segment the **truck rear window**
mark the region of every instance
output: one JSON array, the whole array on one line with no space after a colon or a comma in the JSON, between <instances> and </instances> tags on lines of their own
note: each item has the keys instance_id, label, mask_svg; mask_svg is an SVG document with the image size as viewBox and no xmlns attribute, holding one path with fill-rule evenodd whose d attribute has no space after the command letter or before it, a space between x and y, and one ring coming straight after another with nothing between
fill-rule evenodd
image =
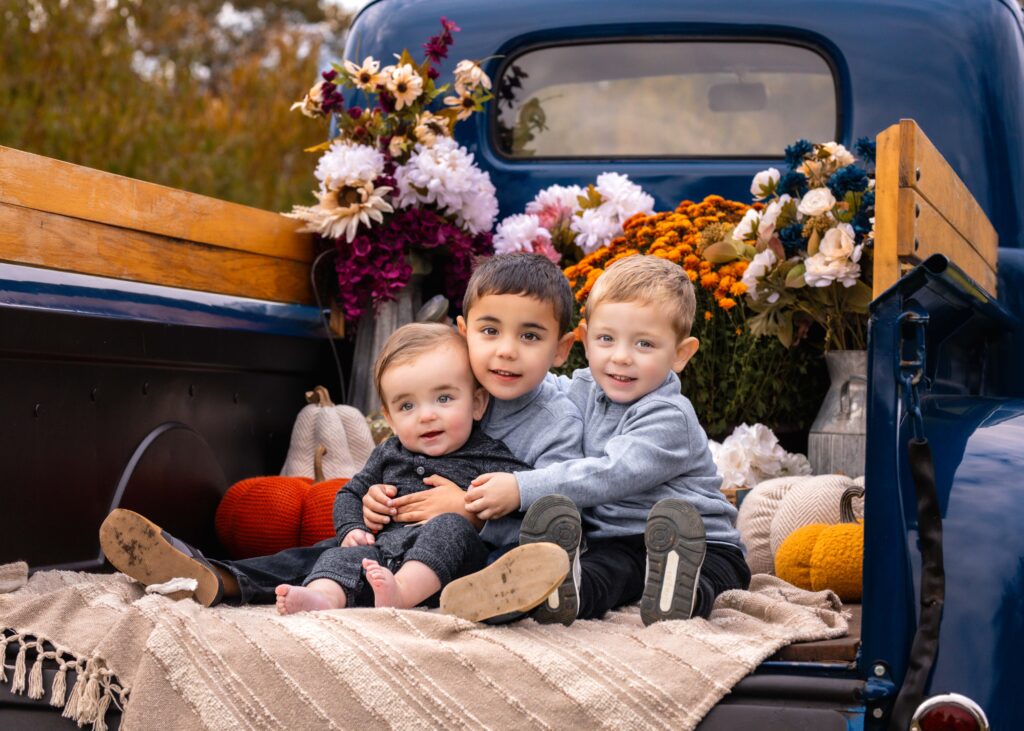
<instances>
[{"instance_id":1,"label":"truck rear window","mask_svg":"<svg viewBox=\"0 0 1024 731\"><path fill-rule=\"evenodd\" d=\"M783 149L797 139L828 140L837 138L838 113L837 87L830 64L819 54L805 47L765 42L658 41L582 44L532 49L506 62L497 81L497 100L494 132L499 153L514 158L738 157L780 157Z\"/></svg>"}]
</instances>

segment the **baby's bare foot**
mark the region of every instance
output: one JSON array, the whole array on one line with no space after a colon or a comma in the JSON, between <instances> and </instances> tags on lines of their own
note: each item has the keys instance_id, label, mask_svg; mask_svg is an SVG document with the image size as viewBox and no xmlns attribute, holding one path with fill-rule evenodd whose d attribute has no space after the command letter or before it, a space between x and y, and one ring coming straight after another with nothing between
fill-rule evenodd
<instances>
[{"instance_id":1,"label":"baby's bare foot","mask_svg":"<svg viewBox=\"0 0 1024 731\"><path fill-rule=\"evenodd\" d=\"M371 559L364 559L362 564L368 581L373 589L375 601L375 607L390 607L407 608L403 601L401 589L394 574L388 569Z\"/></svg>"},{"instance_id":2,"label":"baby's bare foot","mask_svg":"<svg viewBox=\"0 0 1024 731\"><path fill-rule=\"evenodd\" d=\"M276 597L276 605L278 613L283 615L306 611L336 608L330 598L318 591L309 588L282 584L275 588Z\"/></svg>"}]
</instances>

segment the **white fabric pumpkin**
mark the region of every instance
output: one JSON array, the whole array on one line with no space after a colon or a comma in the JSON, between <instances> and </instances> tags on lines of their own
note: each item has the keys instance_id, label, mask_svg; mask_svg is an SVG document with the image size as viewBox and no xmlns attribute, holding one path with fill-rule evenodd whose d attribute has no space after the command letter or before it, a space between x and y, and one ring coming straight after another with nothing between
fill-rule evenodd
<instances>
[{"instance_id":1,"label":"white fabric pumpkin","mask_svg":"<svg viewBox=\"0 0 1024 731\"><path fill-rule=\"evenodd\" d=\"M353 407L333 404L325 387L317 386L314 390L306 393L307 406L300 411L292 431L288 453L281 475L315 478L315 460L318 447L326 449L322 459L323 479L351 477L363 468L374 446L369 427L362 413Z\"/></svg>"}]
</instances>

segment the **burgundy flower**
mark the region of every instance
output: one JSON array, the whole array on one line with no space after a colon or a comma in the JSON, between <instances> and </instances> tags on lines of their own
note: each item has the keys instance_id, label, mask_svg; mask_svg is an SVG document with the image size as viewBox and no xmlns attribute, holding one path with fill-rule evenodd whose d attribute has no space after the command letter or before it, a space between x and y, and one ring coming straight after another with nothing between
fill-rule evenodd
<instances>
[{"instance_id":1,"label":"burgundy flower","mask_svg":"<svg viewBox=\"0 0 1024 731\"><path fill-rule=\"evenodd\" d=\"M324 80L328 82L332 82L337 76L337 71L333 69L324 71L321 75Z\"/></svg>"},{"instance_id":2,"label":"burgundy flower","mask_svg":"<svg viewBox=\"0 0 1024 731\"><path fill-rule=\"evenodd\" d=\"M353 106L348 109L348 113L351 118L357 120L361 118L363 111L361 107L357 106Z\"/></svg>"}]
</instances>

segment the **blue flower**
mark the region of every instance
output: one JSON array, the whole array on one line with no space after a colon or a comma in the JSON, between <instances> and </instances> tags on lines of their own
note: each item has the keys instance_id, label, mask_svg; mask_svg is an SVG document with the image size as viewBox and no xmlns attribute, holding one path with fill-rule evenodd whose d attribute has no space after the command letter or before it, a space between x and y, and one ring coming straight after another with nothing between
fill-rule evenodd
<instances>
[{"instance_id":1,"label":"blue flower","mask_svg":"<svg viewBox=\"0 0 1024 731\"><path fill-rule=\"evenodd\" d=\"M876 159L876 144L875 140L869 137L861 137L855 142L854 151L863 161L869 164L874 164Z\"/></svg>"},{"instance_id":2,"label":"blue flower","mask_svg":"<svg viewBox=\"0 0 1024 731\"><path fill-rule=\"evenodd\" d=\"M794 223L776 232L779 238L787 257L795 256L804 246L804 240L802 231L803 227L800 223Z\"/></svg>"},{"instance_id":3,"label":"blue flower","mask_svg":"<svg viewBox=\"0 0 1024 731\"><path fill-rule=\"evenodd\" d=\"M873 209L875 202L875 190L871 190L864 193L861 201L860 212L866 212L870 209Z\"/></svg>"},{"instance_id":4,"label":"blue flower","mask_svg":"<svg viewBox=\"0 0 1024 731\"><path fill-rule=\"evenodd\" d=\"M859 192L866 190L868 186L868 177L865 171L856 165L849 165L838 170L830 177L827 184L832 193L838 200L842 200L846 192L850 191Z\"/></svg>"},{"instance_id":5,"label":"blue flower","mask_svg":"<svg viewBox=\"0 0 1024 731\"><path fill-rule=\"evenodd\" d=\"M805 156L814 151L814 147L807 139L801 139L786 148L785 153L785 160L787 165L792 169L798 167L804 160Z\"/></svg>"},{"instance_id":6,"label":"blue flower","mask_svg":"<svg viewBox=\"0 0 1024 731\"><path fill-rule=\"evenodd\" d=\"M790 171L781 177L777 185L777 192L788 194L793 197L802 197L808 190L807 178L802 173Z\"/></svg>"}]
</instances>

